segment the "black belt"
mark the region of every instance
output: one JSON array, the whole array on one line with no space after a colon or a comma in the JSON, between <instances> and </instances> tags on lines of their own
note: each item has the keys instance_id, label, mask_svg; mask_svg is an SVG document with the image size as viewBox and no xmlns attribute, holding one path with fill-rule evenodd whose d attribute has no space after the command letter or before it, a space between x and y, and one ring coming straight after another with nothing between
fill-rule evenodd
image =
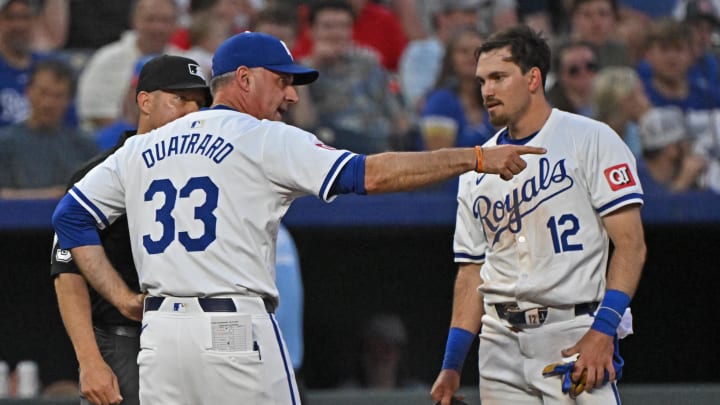
<instances>
[{"instance_id":1,"label":"black belt","mask_svg":"<svg viewBox=\"0 0 720 405\"><path fill-rule=\"evenodd\" d=\"M120 325L95 325L94 328L96 330L104 333L118 336L131 337L140 337L140 326Z\"/></svg>"},{"instance_id":2,"label":"black belt","mask_svg":"<svg viewBox=\"0 0 720 405\"><path fill-rule=\"evenodd\" d=\"M231 298L197 298L198 303L204 312L238 312L234 302ZM144 312L158 310L166 297L145 297L145 305ZM262 297L267 313L275 313L275 306L274 299Z\"/></svg>"},{"instance_id":3,"label":"black belt","mask_svg":"<svg viewBox=\"0 0 720 405\"><path fill-rule=\"evenodd\" d=\"M516 303L500 303L494 305L499 317L507 321L512 325L521 326L534 325L543 324L547 318L548 311L548 307L545 307L522 311L518 307ZM589 302L574 305L574 312L575 316L585 315L594 313L599 304L598 302Z\"/></svg>"}]
</instances>

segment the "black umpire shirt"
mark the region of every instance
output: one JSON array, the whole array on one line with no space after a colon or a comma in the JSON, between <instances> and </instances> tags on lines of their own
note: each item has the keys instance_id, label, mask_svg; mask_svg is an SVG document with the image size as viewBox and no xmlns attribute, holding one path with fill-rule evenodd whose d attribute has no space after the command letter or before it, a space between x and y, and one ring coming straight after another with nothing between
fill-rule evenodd
<instances>
[{"instance_id":1,"label":"black umpire shirt","mask_svg":"<svg viewBox=\"0 0 720 405\"><path fill-rule=\"evenodd\" d=\"M101 241L110 262L117 270L122 278L133 291L139 292L139 283L136 269L132 257L127 217L123 215L116 220L113 224L100 232ZM101 326L135 326L139 327L140 323L126 318L110 303L99 295L93 288L89 287L90 294L92 319L94 325ZM51 275L54 277L62 273L72 273L81 274L79 269L73 261L69 251L61 249L55 240L52 252L51 263ZM93 168L102 162L124 144L126 139L135 134L135 131L126 131L116 145L111 149L93 158L72 176L68 188L70 188Z\"/></svg>"}]
</instances>

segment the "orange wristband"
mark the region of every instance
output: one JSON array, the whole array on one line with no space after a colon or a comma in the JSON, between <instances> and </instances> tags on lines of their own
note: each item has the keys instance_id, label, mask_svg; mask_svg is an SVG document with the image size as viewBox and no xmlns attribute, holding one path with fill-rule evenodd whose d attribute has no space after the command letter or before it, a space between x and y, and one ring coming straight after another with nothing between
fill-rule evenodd
<instances>
[{"instance_id":1,"label":"orange wristband","mask_svg":"<svg viewBox=\"0 0 720 405\"><path fill-rule=\"evenodd\" d=\"M483 161L483 151L481 146L475 146L476 156L476 167L475 171L479 173L482 171Z\"/></svg>"}]
</instances>

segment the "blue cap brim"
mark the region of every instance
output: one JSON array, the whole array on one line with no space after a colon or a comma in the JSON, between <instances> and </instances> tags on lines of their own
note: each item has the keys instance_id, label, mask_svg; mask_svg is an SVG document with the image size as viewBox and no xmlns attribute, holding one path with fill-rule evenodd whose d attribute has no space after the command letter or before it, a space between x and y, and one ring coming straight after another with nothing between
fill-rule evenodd
<instances>
[{"instance_id":1,"label":"blue cap brim","mask_svg":"<svg viewBox=\"0 0 720 405\"><path fill-rule=\"evenodd\" d=\"M267 69L274 72L289 74L293 75L293 85L305 85L314 82L319 76L319 72L315 70L300 65L292 64L287 64L285 65L271 65L263 66Z\"/></svg>"}]
</instances>

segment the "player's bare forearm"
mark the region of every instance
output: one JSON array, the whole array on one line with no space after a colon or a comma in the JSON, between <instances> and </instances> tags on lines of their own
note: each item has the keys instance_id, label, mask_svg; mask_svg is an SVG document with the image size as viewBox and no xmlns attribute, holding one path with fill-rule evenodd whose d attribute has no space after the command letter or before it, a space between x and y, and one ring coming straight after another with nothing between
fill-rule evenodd
<instances>
[{"instance_id":1,"label":"player's bare forearm","mask_svg":"<svg viewBox=\"0 0 720 405\"><path fill-rule=\"evenodd\" d=\"M632 206L624 207L604 217L603 221L608 234L614 245L614 251L610 259L607 278L607 289L619 290L633 297L639 283L646 256L646 247L644 239L644 233L640 213L640 208L637 204Z\"/></svg>"},{"instance_id":2,"label":"player's bare forearm","mask_svg":"<svg viewBox=\"0 0 720 405\"><path fill-rule=\"evenodd\" d=\"M459 266L454 289L452 317L451 322L451 327L458 327L477 334L480 331L481 319L484 312L482 295L477 290L482 283L480 275L480 265L468 263Z\"/></svg>"},{"instance_id":3,"label":"player's bare forearm","mask_svg":"<svg viewBox=\"0 0 720 405\"><path fill-rule=\"evenodd\" d=\"M98 245L90 245L86 246L82 246L71 249L73 259L89 283L104 297L115 306L125 316L131 319L140 320L142 316L142 296L130 290L130 289L111 264L108 259L102 246Z\"/></svg>"},{"instance_id":4,"label":"player's bare forearm","mask_svg":"<svg viewBox=\"0 0 720 405\"><path fill-rule=\"evenodd\" d=\"M420 152L389 152L368 156L366 160L365 179L365 188L368 194L403 191L409 191L446 180L472 170L476 170L478 165L478 156L474 148L451 148L432 151ZM500 174L502 178L509 179L526 167L526 162L521 158L522 154L530 153L539 154L545 153L545 149L525 146L507 145L483 147L481 171L485 173Z\"/></svg>"},{"instance_id":5,"label":"player's bare forearm","mask_svg":"<svg viewBox=\"0 0 720 405\"><path fill-rule=\"evenodd\" d=\"M81 367L86 361L103 360L96 342L92 326L91 307L87 285L85 280L81 275L72 273L62 273L57 276L54 282L60 314L69 337L76 353L77 359Z\"/></svg>"}]
</instances>

